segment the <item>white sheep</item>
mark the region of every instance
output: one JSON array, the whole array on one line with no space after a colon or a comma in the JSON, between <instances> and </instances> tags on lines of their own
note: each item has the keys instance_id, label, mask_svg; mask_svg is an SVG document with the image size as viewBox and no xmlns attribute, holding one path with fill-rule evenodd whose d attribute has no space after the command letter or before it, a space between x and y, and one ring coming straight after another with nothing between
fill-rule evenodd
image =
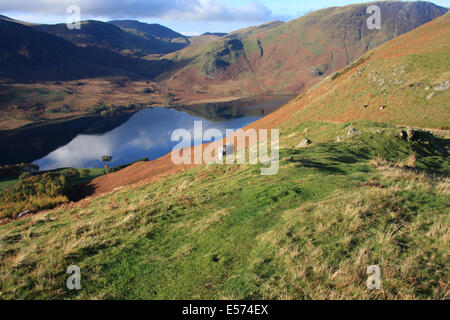
<instances>
[{"instance_id":1,"label":"white sheep","mask_svg":"<svg viewBox=\"0 0 450 320\"><path fill-rule=\"evenodd\" d=\"M225 156L233 155L235 150L235 148L234 144L227 144L220 147L219 146L218 153L218 159L222 161L223 160Z\"/></svg>"}]
</instances>

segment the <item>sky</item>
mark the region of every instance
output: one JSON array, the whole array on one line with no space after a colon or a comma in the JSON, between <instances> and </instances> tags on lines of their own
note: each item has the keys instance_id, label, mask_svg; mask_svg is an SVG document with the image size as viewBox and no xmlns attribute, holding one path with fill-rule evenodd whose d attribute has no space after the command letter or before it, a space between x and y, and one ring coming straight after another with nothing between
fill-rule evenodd
<instances>
[{"instance_id":1,"label":"sky","mask_svg":"<svg viewBox=\"0 0 450 320\"><path fill-rule=\"evenodd\" d=\"M318 9L334 6L341 6L356 3L371 2L362 0L227 0L0 0L0 13L15 19L37 23L66 23L70 15L66 9L71 5L76 5L80 8L82 20L93 19L103 21L107 21L115 19L132 19L150 23L159 23L186 35L197 35L207 32L229 32L275 20L288 21ZM432 3L445 7L450 7L450 0L436 0Z\"/></svg>"}]
</instances>

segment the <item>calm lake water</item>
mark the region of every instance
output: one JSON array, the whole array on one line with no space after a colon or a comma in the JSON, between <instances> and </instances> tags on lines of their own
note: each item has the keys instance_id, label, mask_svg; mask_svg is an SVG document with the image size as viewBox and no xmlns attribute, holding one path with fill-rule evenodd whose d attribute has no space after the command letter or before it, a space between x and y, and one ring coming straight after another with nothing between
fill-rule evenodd
<instances>
[{"instance_id":1,"label":"calm lake water","mask_svg":"<svg viewBox=\"0 0 450 320\"><path fill-rule=\"evenodd\" d=\"M194 121L202 121L204 131L211 128L220 129L225 136L225 129L239 129L272 112L285 103L286 99L262 102L246 102L226 104L222 103L215 103L192 107L162 108L144 109L132 115L123 115L114 119L94 118L79 119L68 122L23 130L2 135L0 146L9 151L9 157L0 160L4 163L32 162L39 165L42 170L48 170L67 167L88 168L102 168L105 163L101 160L104 155L112 155L111 167L130 163L143 158L154 160L170 152L179 142L171 140L172 132L177 129L186 129L193 132ZM195 141L196 145L204 141Z\"/></svg>"}]
</instances>

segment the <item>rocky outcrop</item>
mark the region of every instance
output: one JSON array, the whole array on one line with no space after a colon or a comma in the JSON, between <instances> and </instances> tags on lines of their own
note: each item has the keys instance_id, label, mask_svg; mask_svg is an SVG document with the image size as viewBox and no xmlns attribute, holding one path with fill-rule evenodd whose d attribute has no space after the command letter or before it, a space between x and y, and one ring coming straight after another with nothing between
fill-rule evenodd
<instances>
[{"instance_id":1,"label":"rocky outcrop","mask_svg":"<svg viewBox=\"0 0 450 320\"><path fill-rule=\"evenodd\" d=\"M445 91L449 89L450 87L450 80L445 80L447 81L444 81L438 84L434 89L436 91Z\"/></svg>"},{"instance_id":2,"label":"rocky outcrop","mask_svg":"<svg viewBox=\"0 0 450 320\"><path fill-rule=\"evenodd\" d=\"M357 136L361 136L361 132L357 130L351 125L346 135L341 136L337 137L336 142L341 142L345 140L347 138L351 138Z\"/></svg>"},{"instance_id":3,"label":"rocky outcrop","mask_svg":"<svg viewBox=\"0 0 450 320\"><path fill-rule=\"evenodd\" d=\"M304 138L297 147L298 148L305 148L312 144L312 141L307 138Z\"/></svg>"},{"instance_id":4,"label":"rocky outcrop","mask_svg":"<svg viewBox=\"0 0 450 320\"><path fill-rule=\"evenodd\" d=\"M361 134L361 132L356 130L353 126L350 126L349 130L347 134L347 137L360 136Z\"/></svg>"},{"instance_id":5,"label":"rocky outcrop","mask_svg":"<svg viewBox=\"0 0 450 320\"><path fill-rule=\"evenodd\" d=\"M22 212L17 215L18 220L19 219L27 215L31 214L31 211L30 210L26 210Z\"/></svg>"},{"instance_id":6,"label":"rocky outcrop","mask_svg":"<svg viewBox=\"0 0 450 320\"><path fill-rule=\"evenodd\" d=\"M399 136L404 140L406 140L412 142L414 141L423 143L427 143L427 142L431 143L435 143L436 139L432 133L430 132L425 131L421 130L416 130L410 127L409 127L405 130L400 130Z\"/></svg>"},{"instance_id":7,"label":"rocky outcrop","mask_svg":"<svg viewBox=\"0 0 450 320\"><path fill-rule=\"evenodd\" d=\"M433 98L436 94L438 92L440 92L448 90L450 87L450 80L446 80L436 85L433 90L435 90L427 96L427 100L429 100ZM426 90L428 90L431 88L427 87Z\"/></svg>"},{"instance_id":8,"label":"rocky outcrop","mask_svg":"<svg viewBox=\"0 0 450 320\"><path fill-rule=\"evenodd\" d=\"M411 142L416 142L424 144L428 144L432 146L438 151L443 154L447 151L436 143L436 137L431 132L420 130L416 130L410 127L409 127L405 130L400 130L400 131L399 135L401 139Z\"/></svg>"}]
</instances>

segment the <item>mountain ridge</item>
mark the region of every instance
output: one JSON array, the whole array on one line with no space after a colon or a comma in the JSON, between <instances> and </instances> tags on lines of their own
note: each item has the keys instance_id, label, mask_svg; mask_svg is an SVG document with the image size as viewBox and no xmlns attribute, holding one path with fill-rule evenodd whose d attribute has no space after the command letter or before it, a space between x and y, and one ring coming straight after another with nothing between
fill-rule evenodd
<instances>
[{"instance_id":1,"label":"mountain ridge","mask_svg":"<svg viewBox=\"0 0 450 320\"><path fill-rule=\"evenodd\" d=\"M0 88L6 99L2 101L1 123L9 129L26 124L71 114L51 114L45 110L59 110L58 104L67 105L72 113L89 113L99 105L107 104L144 105L173 105L235 100L249 97L297 94L313 86L334 72L354 61L370 49L431 19L445 13L446 9L427 2L394 2L380 2L384 24L381 30L368 30L366 24L366 4L322 9L286 23L274 22L238 31L238 35L231 38L208 35L185 38L173 38L170 43L155 39L159 44L187 46L190 41L190 47L162 56L145 52L149 40L143 36L124 31L116 26L101 22L92 22L81 28L87 32L90 24L106 30L126 37L106 36L106 43L97 40L103 33L92 32L78 42L78 46L69 48L65 42L65 49L57 50L68 53L59 57L52 46L58 47L61 43L53 45L48 43L40 49L38 43L33 42L34 33L29 35L17 33L9 40L3 35L3 58L0 76L13 79L2 80L5 85ZM24 102L23 92L38 92L38 86L52 93L47 95L34 94L30 99L31 103ZM37 102L48 107L40 113L19 114L22 109L32 109ZM83 80L86 86L77 88L77 83L49 84L44 81ZM72 99L74 92L90 92L81 99ZM17 85L13 82L39 81L39 84ZM41 60L26 56L27 49L31 56L43 53ZM132 46L135 40L140 46L144 41L144 51ZM31 49L21 39L35 43ZM52 101L53 96L58 96L59 101ZM121 79L110 79L116 76L125 77ZM63 26L65 34L70 32ZM79 35L74 31L70 36ZM77 36L72 41L77 44Z\"/></svg>"},{"instance_id":2,"label":"mountain ridge","mask_svg":"<svg viewBox=\"0 0 450 320\"><path fill-rule=\"evenodd\" d=\"M397 36L413 29L445 13L446 9L427 2L395 2L377 2L324 9L316 11L271 29L243 38L215 41L202 47L188 48L167 55L164 57L184 66L169 74L162 80L167 86L184 88L191 83L195 83L198 90L214 92L221 94L236 94L249 95L257 93L297 93L315 84L327 75L345 66L369 50ZM378 4L382 11L383 22L381 30L369 30L366 25L367 16L366 9L369 4Z\"/></svg>"},{"instance_id":3,"label":"mountain ridge","mask_svg":"<svg viewBox=\"0 0 450 320\"><path fill-rule=\"evenodd\" d=\"M105 49L89 47L81 48L57 36L37 30L33 27L10 21L0 20L0 76L13 79L20 82L32 81L67 80L101 76L120 75L136 75L140 73L149 75L158 72L159 66L164 62L154 61L146 61L129 58Z\"/></svg>"},{"instance_id":4,"label":"mountain ridge","mask_svg":"<svg viewBox=\"0 0 450 320\"><path fill-rule=\"evenodd\" d=\"M37 25L33 27L40 31L46 32L62 38L79 46L83 46L98 47L104 49L108 49L120 53L137 56L144 56L150 54L160 54L169 53L186 47L180 44L167 42L156 38L152 36L144 37L125 31L113 24L93 20L81 21L81 29L68 30L66 24L46 25Z\"/></svg>"},{"instance_id":5,"label":"mountain ridge","mask_svg":"<svg viewBox=\"0 0 450 320\"><path fill-rule=\"evenodd\" d=\"M155 24L145 23L135 20L111 20L113 21L108 21L108 23L119 27L126 30L130 30L131 29L136 31L142 33L143 36L148 37L153 37L162 40L172 40L178 38L184 38L185 36L164 26L159 24Z\"/></svg>"}]
</instances>

